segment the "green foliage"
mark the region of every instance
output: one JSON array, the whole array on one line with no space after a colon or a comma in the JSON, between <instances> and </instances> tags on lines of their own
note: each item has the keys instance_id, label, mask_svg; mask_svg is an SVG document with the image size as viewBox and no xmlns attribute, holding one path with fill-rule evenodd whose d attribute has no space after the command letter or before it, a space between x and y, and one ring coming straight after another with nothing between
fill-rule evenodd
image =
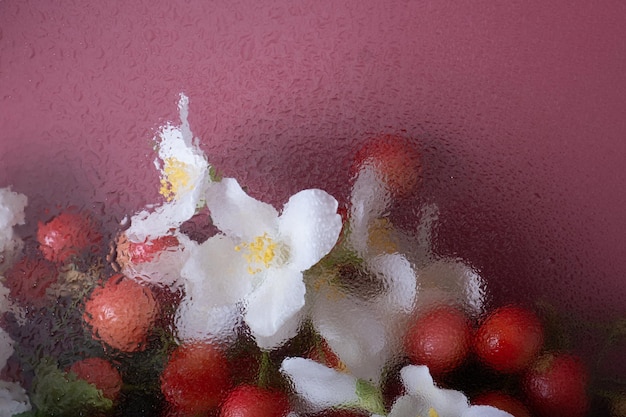
<instances>
[{"instance_id":1,"label":"green foliage","mask_svg":"<svg viewBox=\"0 0 626 417\"><path fill-rule=\"evenodd\" d=\"M386 415L382 393L377 387L366 381L358 378L356 386L356 393L358 397L358 407L371 413L383 415Z\"/></svg>"},{"instance_id":2,"label":"green foliage","mask_svg":"<svg viewBox=\"0 0 626 417\"><path fill-rule=\"evenodd\" d=\"M24 417L28 416L67 417L75 416L95 411L105 412L113 409L113 402L103 396L102 392L93 385L79 378L75 374L65 372L59 369L54 361L50 359L45 359L36 367L31 398L34 410L20 415Z\"/></svg>"}]
</instances>

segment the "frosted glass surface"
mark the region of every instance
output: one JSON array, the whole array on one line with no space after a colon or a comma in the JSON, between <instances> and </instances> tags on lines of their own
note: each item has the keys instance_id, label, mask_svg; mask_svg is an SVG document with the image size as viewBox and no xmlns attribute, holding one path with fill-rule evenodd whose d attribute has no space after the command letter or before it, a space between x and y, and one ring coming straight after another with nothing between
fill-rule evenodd
<instances>
[{"instance_id":1,"label":"frosted glass surface","mask_svg":"<svg viewBox=\"0 0 626 417\"><path fill-rule=\"evenodd\" d=\"M189 97L189 122L203 152L223 177L234 177L251 196L281 209L291 196L303 189L320 188L335 196L342 207L349 200L354 156L368 139L385 133L409 137L421 151L422 176L419 191L396 202L390 219L416 236L427 204L437 204L437 225L432 231L432 248L443 260L429 271L462 269L477 276L473 292L489 289L489 304L546 302L576 328L575 350L592 363L606 333L604 325L626 319L626 175L626 117L626 5L616 0L597 5L581 1L481 3L378 1L274 1L83 1L49 2L0 0L0 185L27 196L26 223L15 228L27 252L36 249L37 223L46 222L70 206L91 212L107 241L125 219L149 205L162 203L153 139L161 125L180 122L177 105L181 91ZM623 333L592 373L599 380L620 380L623 388L626 369L620 356L626 348ZM216 232L203 227L204 212L185 224L187 235L200 243ZM48 330L53 325L43 313L26 326ZM77 342L67 337L63 346L50 350L61 356ZM49 334L33 332L47 347ZM375 292L386 286L378 282L364 289ZM100 344L94 341L91 351L102 355ZM67 323L79 323L81 314L67 318ZM17 379L17 369L4 370Z\"/></svg>"}]
</instances>

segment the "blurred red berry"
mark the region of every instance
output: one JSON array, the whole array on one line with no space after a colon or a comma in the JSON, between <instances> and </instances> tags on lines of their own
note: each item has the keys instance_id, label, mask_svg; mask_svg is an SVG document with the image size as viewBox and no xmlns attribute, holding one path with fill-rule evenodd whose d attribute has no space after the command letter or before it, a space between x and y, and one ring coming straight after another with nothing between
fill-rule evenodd
<instances>
[{"instance_id":1,"label":"blurred red berry","mask_svg":"<svg viewBox=\"0 0 626 417\"><path fill-rule=\"evenodd\" d=\"M392 194L398 197L403 197L413 192L420 182L422 173L422 157L415 144L408 139L398 135L386 134L371 139L357 152L352 170L354 175L367 166L374 168L380 175L389 188Z\"/></svg>"},{"instance_id":2,"label":"blurred red berry","mask_svg":"<svg viewBox=\"0 0 626 417\"><path fill-rule=\"evenodd\" d=\"M511 305L499 308L492 312L480 325L474 337L474 350L480 361L489 367L501 373L518 373L526 369L538 355L543 345L544 335L542 323L536 314L532 311L523 307Z\"/></svg>"},{"instance_id":3,"label":"blurred red berry","mask_svg":"<svg viewBox=\"0 0 626 417\"><path fill-rule=\"evenodd\" d=\"M119 274L110 278L103 287L97 287L92 293L86 303L84 317L85 322L91 326L93 337L116 349L126 352L132 352L145 349L148 334L155 322L158 314L158 304L150 289Z\"/></svg>"},{"instance_id":4,"label":"blurred red berry","mask_svg":"<svg viewBox=\"0 0 626 417\"><path fill-rule=\"evenodd\" d=\"M41 251L46 259L55 262L65 262L74 258L90 252L94 253L98 251L102 242L103 238L98 226L91 216L86 213L68 209L55 217L47 223L38 222L37 238Z\"/></svg>"},{"instance_id":5,"label":"blurred red berry","mask_svg":"<svg viewBox=\"0 0 626 417\"><path fill-rule=\"evenodd\" d=\"M586 417L590 404L588 393L588 383L589 379L588 370L580 357L567 353L548 353L541 355L524 376L523 385L529 404L534 413L541 417Z\"/></svg>"},{"instance_id":6,"label":"blurred red berry","mask_svg":"<svg viewBox=\"0 0 626 417\"><path fill-rule=\"evenodd\" d=\"M236 388L229 393L221 409L220 417L286 417L290 411L289 401L287 396L284 392L265 389L251 385L243 385Z\"/></svg>"},{"instance_id":7,"label":"blurred red berry","mask_svg":"<svg viewBox=\"0 0 626 417\"><path fill-rule=\"evenodd\" d=\"M21 304L30 306L41 307L46 303L46 291L53 283L57 282L58 276L58 271L55 265L51 262L41 258L36 258L24 257L15 263L5 274L5 284L10 291L11 296Z\"/></svg>"},{"instance_id":8,"label":"blurred red berry","mask_svg":"<svg viewBox=\"0 0 626 417\"><path fill-rule=\"evenodd\" d=\"M117 246L117 252L118 262L123 264L127 262L134 264L139 264L152 261L158 254L171 248L176 248L179 244L178 237L169 235L157 237L157 238L140 242L133 242L128 240L124 234L118 239Z\"/></svg>"},{"instance_id":9,"label":"blurred red berry","mask_svg":"<svg viewBox=\"0 0 626 417\"><path fill-rule=\"evenodd\" d=\"M478 405L486 405L494 407L509 413L514 417L531 417L530 411L528 409L520 400L510 395L497 391L489 391L481 394L474 398L471 404Z\"/></svg>"},{"instance_id":10,"label":"blurred red berry","mask_svg":"<svg viewBox=\"0 0 626 417\"><path fill-rule=\"evenodd\" d=\"M427 365L432 375L436 377L451 372L462 364L468 355L471 343L471 324L466 314L460 310L449 306L438 306L420 315L410 324L404 340L406 353L413 364Z\"/></svg>"},{"instance_id":11,"label":"blurred red berry","mask_svg":"<svg viewBox=\"0 0 626 417\"><path fill-rule=\"evenodd\" d=\"M216 408L225 398L231 388L231 378L227 359L221 349L208 342L194 342L178 346L172 353L161 376L161 390L165 398L173 408L185 414L192 415L204 413Z\"/></svg>"},{"instance_id":12,"label":"blurred red berry","mask_svg":"<svg viewBox=\"0 0 626 417\"><path fill-rule=\"evenodd\" d=\"M122 387L122 378L118 370L108 361L101 358L93 357L84 359L74 363L70 368L70 372L74 373L80 378L94 385L103 392L103 396L115 402L118 397Z\"/></svg>"}]
</instances>

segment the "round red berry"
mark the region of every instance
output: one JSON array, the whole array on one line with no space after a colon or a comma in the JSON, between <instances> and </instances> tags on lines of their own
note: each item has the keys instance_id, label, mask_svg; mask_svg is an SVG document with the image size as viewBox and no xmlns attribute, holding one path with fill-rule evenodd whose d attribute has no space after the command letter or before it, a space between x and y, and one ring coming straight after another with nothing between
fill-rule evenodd
<instances>
[{"instance_id":1,"label":"round red berry","mask_svg":"<svg viewBox=\"0 0 626 417\"><path fill-rule=\"evenodd\" d=\"M480 325L474 337L474 350L480 361L489 367L501 373L517 373L526 369L539 353L543 345L544 335L542 323L534 312L521 306L510 305L496 309Z\"/></svg>"},{"instance_id":2,"label":"round red berry","mask_svg":"<svg viewBox=\"0 0 626 417\"><path fill-rule=\"evenodd\" d=\"M422 168L422 157L415 143L404 137L398 135L386 134L371 139L357 152L352 170L355 175L366 166L374 168L393 194L399 197L406 196L414 190L421 180Z\"/></svg>"},{"instance_id":3,"label":"round red berry","mask_svg":"<svg viewBox=\"0 0 626 417\"><path fill-rule=\"evenodd\" d=\"M82 379L94 385L103 392L103 396L115 402L118 397L122 387L122 378L118 370L108 361L102 358L93 357L84 359L74 363L70 368L70 372L72 372Z\"/></svg>"},{"instance_id":4,"label":"round red berry","mask_svg":"<svg viewBox=\"0 0 626 417\"><path fill-rule=\"evenodd\" d=\"M179 346L173 351L161 376L161 390L165 398L174 409L186 414L194 415L204 413L216 408L225 398L231 387L231 379L227 359L220 348L209 342L193 342Z\"/></svg>"},{"instance_id":5,"label":"round red berry","mask_svg":"<svg viewBox=\"0 0 626 417\"><path fill-rule=\"evenodd\" d=\"M463 363L469 353L471 341L471 324L465 313L458 309L448 306L439 306L422 314L410 324L405 337L405 350L411 362L415 364L427 365L433 376L440 376L453 370Z\"/></svg>"},{"instance_id":6,"label":"round red berry","mask_svg":"<svg viewBox=\"0 0 626 417\"><path fill-rule=\"evenodd\" d=\"M72 209L68 209L55 217L47 223L38 222L37 238L41 251L46 259L55 262L65 262L89 252L95 253L99 250L103 239L102 235L97 224L89 214Z\"/></svg>"},{"instance_id":7,"label":"round red berry","mask_svg":"<svg viewBox=\"0 0 626 417\"><path fill-rule=\"evenodd\" d=\"M220 417L286 417L290 411L288 397L284 392L265 389L251 385L242 385L230 392L221 408Z\"/></svg>"},{"instance_id":8,"label":"round red berry","mask_svg":"<svg viewBox=\"0 0 626 417\"><path fill-rule=\"evenodd\" d=\"M145 349L148 334L156 321L159 309L157 301L149 288L119 274L110 278L103 287L97 287L91 294L85 305L84 321L91 327L94 338L104 341L107 345L125 352L133 352Z\"/></svg>"},{"instance_id":9,"label":"round red berry","mask_svg":"<svg viewBox=\"0 0 626 417\"><path fill-rule=\"evenodd\" d=\"M9 289L12 297L22 304L42 307L46 302L46 290L57 281L58 275L58 271L55 265L51 262L41 258L24 257L14 264L5 274L5 284Z\"/></svg>"},{"instance_id":10,"label":"round red berry","mask_svg":"<svg viewBox=\"0 0 626 417\"><path fill-rule=\"evenodd\" d=\"M546 353L539 358L525 374L523 380L523 387L532 410L540 417L585 417L590 405L588 394L588 382L589 378L588 371L582 360L578 356L568 353Z\"/></svg>"}]
</instances>

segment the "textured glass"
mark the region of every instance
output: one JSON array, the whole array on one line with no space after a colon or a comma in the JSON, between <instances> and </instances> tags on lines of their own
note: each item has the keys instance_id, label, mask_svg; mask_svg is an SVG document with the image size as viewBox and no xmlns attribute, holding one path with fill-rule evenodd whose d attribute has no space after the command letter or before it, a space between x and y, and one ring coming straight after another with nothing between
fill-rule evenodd
<instances>
[{"instance_id":1,"label":"textured glass","mask_svg":"<svg viewBox=\"0 0 626 417\"><path fill-rule=\"evenodd\" d=\"M410 235L409 242L385 240L386 223L376 223L383 245L415 248L407 262L418 270L419 289L436 287L450 304L460 303L473 314L474 327L496 307L513 303L532 307L545 323L546 345L579 354L588 366L595 394L590 413L602 414L624 402L626 333L626 215L626 140L626 5L612 0L598 5L582 1L479 3L404 1L156 1L67 1L1 0L0 5L0 187L28 196L24 223L14 229L25 244L17 256L4 252L0 269L6 283L17 282L11 300L31 303L24 316L5 310L2 325L17 343L0 382L19 381L31 394L35 368L51 383L82 356L110 356L104 335L83 334L85 299L70 296L44 279L67 254L54 252L50 260L17 258L38 253L38 229L61 213L89 213L89 219L68 222L90 232L81 238L99 245L79 271L55 271L73 291L88 290L101 278L89 266L95 256L110 268L112 249L130 217L146 207L164 203L154 138L166 123L179 124L179 93L189 96L189 125L207 158L220 176L236 178L248 195L281 210L292 195L306 189L323 189L338 200L340 212L350 204L356 154L372 138L390 134L407 137L419 150L420 182L410 195L397 198L383 217ZM158 415L170 398L155 387L164 366L139 327L131 349L115 359L125 381L113 411L117 415ZM402 260L389 259L376 265L380 273L363 276L349 268L341 272L343 288L354 298L375 299L374 294L394 294L384 272L403 268ZM257 381L259 363L298 350L298 336L267 358L254 343L228 351L241 366L233 383ZM161 289L145 296L142 326L153 326L154 315L173 327L179 318L174 311L152 311L154 297L188 306L184 293ZM202 242L219 233L204 210L180 227L193 241ZM474 361L447 382L460 385L470 396L479 391L475 383L465 388L475 371L494 387L501 382ZM374 303L353 303L354 330L381 324L365 320ZM329 329L344 314L329 307L310 312ZM219 310L207 327L241 325L231 310ZM401 391L401 361L398 357L385 396ZM367 343L343 354L354 359L382 343L373 332ZM45 293L22 277L33 279L68 304L45 304ZM57 360L56 365L20 361L44 351ZM415 308L406 290L404 296L384 301ZM371 399L369 386L358 385L359 399ZM269 382L281 378L277 367L270 367ZM167 332L160 335L158 346L170 346ZM405 325L398 323L380 334L399 332ZM190 318L208 313L190 308ZM9 260L20 263L8 273ZM151 373L135 371L154 365ZM47 401L42 394L30 403ZM206 296L199 289L193 300Z\"/></svg>"}]
</instances>

